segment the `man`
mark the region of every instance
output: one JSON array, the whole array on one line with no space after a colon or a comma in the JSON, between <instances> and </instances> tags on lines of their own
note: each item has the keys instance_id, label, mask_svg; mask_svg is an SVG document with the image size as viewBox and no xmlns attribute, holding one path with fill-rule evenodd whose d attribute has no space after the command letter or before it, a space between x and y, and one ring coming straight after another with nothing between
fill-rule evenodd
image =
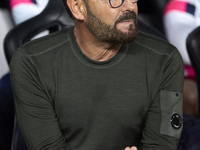
<instances>
[{"instance_id":1,"label":"man","mask_svg":"<svg viewBox=\"0 0 200 150\"><path fill-rule=\"evenodd\" d=\"M176 48L162 40L144 33L137 32L137 0L68 0L64 2L70 15L74 20L75 26L33 41L21 47L15 54L11 63L11 77L15 100L17 118L26 142L29 149L38 150L48 149L55 150L122 150L147 149L162 150L177 149L178 142L181 134L182 126L182 99L183 77L183 63L181 57Z\"/></svg>"}]
</instances>

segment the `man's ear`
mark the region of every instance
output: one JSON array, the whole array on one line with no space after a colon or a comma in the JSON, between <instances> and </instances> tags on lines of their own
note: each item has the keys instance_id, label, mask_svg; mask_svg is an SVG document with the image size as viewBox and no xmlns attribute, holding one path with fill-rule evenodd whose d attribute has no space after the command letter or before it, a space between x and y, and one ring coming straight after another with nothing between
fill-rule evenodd
<instances>
[{"instance_id":1,"label":"man's ear","mask_svg":"<svg viewBox=\"0 0 200 150\"><path fill-rule=\"evenodd\" d=\"M85 4L83 0L67 0L67 4L73 15L76 19L81 20L85 20L86 10Z\"/></svg>"}]
</instances>

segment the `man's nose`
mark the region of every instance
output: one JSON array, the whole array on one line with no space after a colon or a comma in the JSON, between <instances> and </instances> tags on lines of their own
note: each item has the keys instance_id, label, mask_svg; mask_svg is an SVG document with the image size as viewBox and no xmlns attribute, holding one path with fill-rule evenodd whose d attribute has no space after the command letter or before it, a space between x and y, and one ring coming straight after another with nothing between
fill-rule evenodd
<instances>
[{"instance_id":1,"label":"man's nose","mask_svg":"<svg viewBox=\"0 0 200 150\"><path fill-rule=\"evenodd\" d=\"M124 0L124 2L121 7L122 9L122 11L132 11L136 9L137 7L137 2L133 3L132 0Z\"/></svg>"}]
</instances>

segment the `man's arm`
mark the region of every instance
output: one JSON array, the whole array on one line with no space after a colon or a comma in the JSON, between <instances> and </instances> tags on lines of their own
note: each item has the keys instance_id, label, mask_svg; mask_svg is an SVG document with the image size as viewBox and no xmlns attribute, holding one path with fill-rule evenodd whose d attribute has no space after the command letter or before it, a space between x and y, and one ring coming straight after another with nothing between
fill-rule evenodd
<instances>
[{"instance_id":1,"label":"man's arm","mask_svg":"<svg viewBox=\"0 0 200 150\"><path fill-rule=\"evenodd\" d=\"M142 144L143 142L142 150L176 150L178 145L179 139L181 135L182 127L183 126L181 122L182 118L182 94L184 74L183 62L181 57L177 50L170 55L168 59L165 63L163 68L162 75L162 79L160 85L158 89L152 89L157 91L157 93L152 100L152 102L148 112L146 120L145 127L143 131L143 135Z\"/></svg>"},{"instance_id":2,"label":"man's arm","mask_svg":"<svg viewBox=\"0 0 200 150\"><path fill-rule=\"evenodd\" d=\"M11 63L11 79L14 96L15 105L16 113L19 125L28 147L31 150L42 150L46 149L57 150L57 149L62 150L66 149L66 145L65 140L60 130L56 115L53 108L53 104L52 99L43 86L40 80L37 70L33 61L26 54L23 50L18 50L13 57Z\"/></svg>"}]
</instances>

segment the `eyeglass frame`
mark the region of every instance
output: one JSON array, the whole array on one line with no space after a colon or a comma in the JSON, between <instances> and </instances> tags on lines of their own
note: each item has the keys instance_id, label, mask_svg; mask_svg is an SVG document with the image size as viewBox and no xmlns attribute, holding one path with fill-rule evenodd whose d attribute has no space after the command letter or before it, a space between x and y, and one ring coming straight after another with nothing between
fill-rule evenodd
<instances>
[{"instance_id":1,"label":"eyeglass frame","mask_svg":"<svg viewBox=\"0 0 200 150\"><path fill-rule=\"evenodd\" d=\"M112 8L119 8L124 2L126 0L122 0L122 2L119 6L115 7L112 6L111 4L111 0L109 0L109 3ZM133 2L131 3L136 3L140 0L135 1L137 2Z\"/></svg>"}]
</instances>

